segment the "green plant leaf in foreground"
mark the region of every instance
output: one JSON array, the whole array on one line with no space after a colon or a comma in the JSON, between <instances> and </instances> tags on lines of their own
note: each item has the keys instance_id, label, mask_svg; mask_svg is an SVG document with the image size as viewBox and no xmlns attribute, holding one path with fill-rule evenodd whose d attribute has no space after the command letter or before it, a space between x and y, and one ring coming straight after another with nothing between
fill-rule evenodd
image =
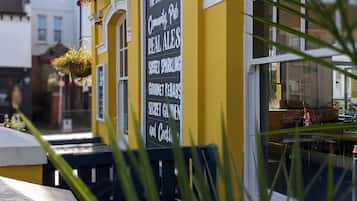
<instances>
[{"instance_id":1,"label":"green plant leaf in foreground","mask_svg":"<svg viewBox=\"0 0 357 201\"><path fill-rule=\"evenodd\" d=\"M178 133L174 118L173 117L172 112L170 107L168 107L169 109L169 124L171 131L172 129L173 149L175 163L178 173L178 181L180 189L180 192L182 196L182 200L185 201L189 201L193 200L193 193L190 186L188 176L189 170L186 166L184 159L182 151L180 147L180 140L178 137ZM166 104L170 106L168 99L166 99Z\"/></svg>"},{"instance_id":2,"label":"green plant leaf in foreground","mask_svg":"<svg viewBox=\"0 0 357 201\"><path fill-rule=\"evenodd\" d=\"M193 185L194 189L197 189L198 193L198 197L197 200L214 201L217 199L213 199L210 194L209 186L210 182L207 186L202 170L203 170L208 167L206 167L202 166L199 160L199 152L198 154L199 149L193 146L192 146L191 150L192 154L192 159L193 167L195 167L196 168L192 170L193 177L192 175ZM191 144L194 145L193 139L191 134Z\"/></svg>"},{"instance_id":3,"label":"green plant leaf in foreground","mask_svg":"<svg viewBox=\"0 0 357 201\"><path fill-rule=\"evenodd\" d=\"M23 113L19 112L20 115L22 119L30 131L38 141L47 153L49 158L53 164L59 171L62 176L66 182L73 191L78 198L82 201L97 201L96 197L95 197L89 189L80 178L74 175L73 170L69 164L59 155L57 155L50 145L46 140L44 140L41 133L31 122Z\"/></svg>"},{"instance_id":4,"label":"green plant leaf in foreground","mask_svg":"<svg viewBox=\"0 0 357 201\"><path fill-rule=\"evenodd\" d=\"M146 192L148 201L155 201L160 200L158 192L156 188L156 185L152 169L148 155L147 151L144 144L140 127L140 125L137 118L135 113L133 112L132 113L135 129L135 136L138 147L138 156L141 167L137 167L141 173L139 176L142 182L145 192Z\"/></svg>"},{"instance_id":5,"label":"green plant leaf in foreground","mask_svg":"<svg viewBox=\"0 0 357 201\"><path fill-rule=\"evenodd\" d=\"M221 122L222 142L223 148L222 157L223 171L221 174L223 180L224 186L224 193L225 191L224 197L226 201L234 201L234 195L232 177L232 166L231 159L228 142L227 135L226 125L223 113L222 111L221 116Z\"/></svg>"},{"instance_id":6,"label":"green plant leaf in foreground","mask_svg":"<svg viewBox=\"0 0 357 201\"><path fill-rule=\"evenodd\" d=\"M115 136L115 132L112 124L107 115L106 116L106 126L108 131L108 135L110 139L110 144L112 149L114 160L115 160L117 173L119 177L121 186L123 188L123 192L127 200L132 201L137 201L138 199L137 197L135 188L130 176L126 170L127 168L126 162L123 154L119 147Z\"/></svg>"},{"instance_id":7,"label":"green plant leaf in foreground","mask_svg":"<svg viewBox=\"0 0 357 201\"><path fill-rule=\"evenodd\" d=\"M261 201L267 201L269 200L268 189L265 175L265 167L263 150L262 149L261 136L258 132L255 137L256 147L256 152L257 158L255 162L256 166L257 181L258 185L259 197Z\"/></svg>"}]
</instances>

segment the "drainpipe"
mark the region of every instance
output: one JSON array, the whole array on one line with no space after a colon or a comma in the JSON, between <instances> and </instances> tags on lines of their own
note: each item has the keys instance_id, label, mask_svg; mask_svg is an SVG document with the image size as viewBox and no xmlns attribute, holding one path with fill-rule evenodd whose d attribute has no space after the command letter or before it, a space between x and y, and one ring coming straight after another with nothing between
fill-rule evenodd
<instances>
[{"instance_id":1,"label":"drainpipe","mask_svg":"<svg viewBox=\"0 0 357 201\"><path fill-rule=\"evenodd\" d=\"M82 47L82 6L79 6L79 46Z\"/></svg>"}]
</instances>

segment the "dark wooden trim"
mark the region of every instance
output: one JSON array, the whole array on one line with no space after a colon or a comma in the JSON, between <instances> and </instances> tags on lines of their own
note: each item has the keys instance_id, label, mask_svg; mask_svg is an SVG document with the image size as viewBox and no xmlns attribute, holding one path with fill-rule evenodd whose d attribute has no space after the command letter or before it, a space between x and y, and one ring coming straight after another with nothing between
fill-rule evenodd
<instances>
[{"instance_id":1,"label":"dark wooden trim","mask_svg":"<svg viewBox=\"0 0 357 201\"><path fill-rule=\"evenodd\" d=\"M99 201L104 201L115 200L113 201L125 200L121 187L120 180L116 172L115 164L112 152L109 148L105 151L101 151L88 153L79 153L74 151L69 154L63 154L62 157L78 172L78 176L88 185ZM175 171L175 163L173 150L170 146L166 148L153 148L147 150L148 155L152 168L156 186L160 196L160 200L165 201L171 201L181 198L178 185L178 180ZM215 190L217 179L217 168L216 155L217 147L213 145L208 146L186 147L181 148L185 162L188 175L186 176L191 176L196 171L202 171L206 178L207 184L212 194ZM127 168L118 171L130 171L132 181L133 181L139 200L146 200L144 190L140 179L137 174L136 170L130 160L128 151L123 151L126 162ZM55 168L50 161L44 166L43 173L43 184L47 186L52 186L69 189L69 187L61 176L59 179L59 184L55 185ZM192 158L192 152L193 148L197 150L200 164L195 168L191 162ZM138 158L138 151L132 151L133 157ZM111 179L111 171L113 171L113 176ZM194 186L192 180L190 185ZM65 148L66 144L62 146ZM95 177L92 176L94 172Z\"/></svg>"}]
</instances>

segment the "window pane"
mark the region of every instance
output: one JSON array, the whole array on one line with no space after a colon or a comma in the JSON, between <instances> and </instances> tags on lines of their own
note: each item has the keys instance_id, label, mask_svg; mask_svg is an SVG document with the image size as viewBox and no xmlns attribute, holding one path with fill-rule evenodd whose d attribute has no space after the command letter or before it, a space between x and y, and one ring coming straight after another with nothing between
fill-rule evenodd
<instances>
[{"instance_id":1,"label":"window pane","mask_svg":"<svg viewBox=\"0 0 357 201\"><path fill-rule=\"evenodd\" d=\"M274 106L280 106L277 108L303 108L305 106L316 108L321 107L331 107L332 103L332 87L328 90L319 88L319 86L327 86L332 83L332 75L330 70L323 68L316 64L306 61L302 61L298 62L289 62L272 64L270 72L270 78L274 83L270 84L275 87L276 94L271 95L272 98L275 97Z\"/></svg>"},{"instance_id":2,"label":"window pane","mask_svg":"<svg viewBox=\"0 0 357 201\"><path fill-rule=\"evenodd\" d=\"M311 62L305 61L276 63L264 65L260 65L260 127L261 131L270 131L298 127L317 126L329 123L336 123L351 122L356 120L357 112L357 93L354 93L354 89L357 89L357 84L338 73ZM298 135L301 147L303 179L305 187L309 184L312 178L320 168L330 152L333 152L333 170L334 178L339 178L346 169L347 173L342 180L343 185L342 189L348 188L352 181L351 160L352 162L352 149L355 142L349 141L343 141L336 137L325 138L313 136L316 134L328 134L350 136L356 135L357 131L353 130L340 130L319 131L300 133ZM289 173L291 171L292 155L292 147L294 142L296 142L296 137L294 131L283 135L266 137L262 139L268 182L268 186L271 185L280 162L283 157L283 162ZM327 176L321 176L304 199L305 201L326 200L326 190ZM284 175L279 173L274 190L286 195L287 191ZM338 197L344 192L337 191L335 196ZM339 67L348 69L353 67L347 65ZM321 175L327 175L327 168L325 168ZM353 195L349 194L346 200L351 200ZM347 110L343 109L346 102ZM331 62L338 62L334 58Z\"/></svg>"},{"instance_id":3,"label":"window pane","mask_svg":"<svg viewBox=\"0 0 357 201\"><path fill-rule=\"evenodd\" d=\"M124 128L123 126L124 130L124 133L127 134L128 134L128 81L124 81L123 83L124 87L123 85L124 90L123 88L123 92L124 98L123 96L124 101L123 106L124 118Z\"/></svg>"},{"instance_id":4,"label":"window pane","mask_svg":"<svg viewBox=\"0 0 357 201\"><path fill-rule=\"evenodd\" d=\"M54 20L54 29L57 30L61 30L62 28L62 18L60 17L55 17Z\"/></svg>"},{"instance_id":5,"label":"window pane","mask_svg":"<svg viewBox=\"0 0 357 201\"><path fill-rule=\"evenodd\" d=\"M62 36L62 32L60 31L54 31L54 41L57 42L61 42L62 40L61 41Z\"/></svg>"},{"instance_id":6,"label":"window pane","mask_svg":"<svg viewBox=\"0 0 357 201\"><path fill-rule=\"evenodd\" d=\"M124 77L124 51L121 50L120 53L120 77Z\"/></svg>"},{"instance_id":7,"label":"window pane","mask_svg":"<svg viewBox=\"0 0 357 201\"><path fill-rule=\"evenodd\" d=\"M38 17L38 40L42 41L46 40L47 31L46 30L47 25L46 16L40 15Z\"/></svg>"},{"instance_id":8,"label":"window pane","mask_svg":"<svg viewBox=\"0 0 357 201\"><path fill-rule=\"evenodd\" d=\"M354 25L353 32L354 39L356 42L357 38L357 26L356 28L357 20L357 1L353 0L349 0L349 4L347 12L348 16L348 22L351 27L353 27Z\"/></svg>"},{"instance_id":9,"label":"window pane","mask_svg":"<svg viewBox=\"0 0 357 201\"><path fill-rule=\"evenodd\" d=\"M38 28L41 29L46 29L47 24L46 20L46 16L39 15L38 18Z\"/></svg>"},{"instance_id":10,"label":"window pane","mask_svg":"<svg viewBox=\"0 0 357 201\"><path fill-rule=\"evenodd\" d=\"M272 20L272 7L263 2L263 0L255 0L253 4L254 8L253 9L254 15L260 17ZM253 39L253 54L254 58L263 57L272 55L272 47L261 41L256 39ZM268 39L272 39L272 27L266 25L262 23L255 20L253 23L253 30L254 34L255 34Z\"/></svg>"},{"instance_id":11,"label":"window pane","mask_svg":"<svg viewBox=\"0 0 357 201\"><path fill-rule=\"evenodd\" d=\"M307 22L306 25L306 29L307 33L324 41L328 42L332 44L335 42L333 37L326 29L322 28L314 23L310 22ZM326 20L326 18L311 10L308 10L306 11L309 17L319 22L323 21L321 20ZM321 48L321 46L315 43L309 42L311 41L306 41L306 49L312 49ZM323 5L327 6L323 9L328 10L330 9L330 12L334 14L331 17L334 23L336 22L336 13L331 10L331 5L333 4L327 4L327 3Z\"/></svg>"},{"instance_id":12,"label":"window pane","mask_svg":"<svg viewBox=\"0 0 357 201\"><path fill-rule=\"evenodd\" d=\"M127 78L128 74L128 52L126 48L125 52L124 61L124 67L123 65L124 71L124 76L126 76Z\"/></svg>"},{"instance_id":13,"label":"window pane","mask_svg":"<svg viewBox=\"0 0 357 201\"><path fill-rule=\"evenodd\" d=\"M120 39L120 48L121 50L124 46L123 45L124 34L123 23L120 27L120 37L119 35Z\"/></svg>"},{"instance_id":14,"label":"window pane","mask_svg":"<svg viewBox=\"0 0 357 201\"><path fill-rule=\"evenodd\" d=\"M38 32L38 40L43 41L47 40L46 39L47 33L45 29L39 29Z\"/></svg>"},{"instance_id":15,"label":"window pane","mask_svg":"<svg viewBox=\"0 0 357 201\"><path fill-rule=\"evenodd\" d=\"M124 24L124 34L123 32L124 36L124 44L125 42L124 47L125 47L129 46L127 44L127 22L125 19Z\"/></svg>"},{"instance_id":16,"label":"window pane","mask_svg":"<svg viewBox=\"0 0 357 201\"><path fill-rule=\"evenodd\" d=\"M300 21L300 17L289 13L281 9L278 9L278 23L289 27L299 31L301 30ZM300 38L295 36L295 35L288 33L284 31L278 30L277 40L278 42L294 48L299 49L300 47ZM299 8L296 4L290 3L286 0L280 0L280 3L288 7L297 11L300 11L300 6ZM278 50L277 54L281 54L285 53L284 51L280 50Z\"/></svg>"}]
</instances>

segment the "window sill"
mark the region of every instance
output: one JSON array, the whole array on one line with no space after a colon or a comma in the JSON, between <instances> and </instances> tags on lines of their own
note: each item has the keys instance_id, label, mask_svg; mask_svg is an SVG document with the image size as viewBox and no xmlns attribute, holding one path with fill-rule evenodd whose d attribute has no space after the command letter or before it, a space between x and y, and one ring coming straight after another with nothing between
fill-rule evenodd
<instances>
[{"instance_id":1,"label":"window sill","mask_svg":"<svg viewBox=\"0 0 357 201\"><path fill-rule=\"evenodd\" d=\"M46 41L36 41L36 45L47 45L50 44Z\"/></svg>"}]
</instances>

